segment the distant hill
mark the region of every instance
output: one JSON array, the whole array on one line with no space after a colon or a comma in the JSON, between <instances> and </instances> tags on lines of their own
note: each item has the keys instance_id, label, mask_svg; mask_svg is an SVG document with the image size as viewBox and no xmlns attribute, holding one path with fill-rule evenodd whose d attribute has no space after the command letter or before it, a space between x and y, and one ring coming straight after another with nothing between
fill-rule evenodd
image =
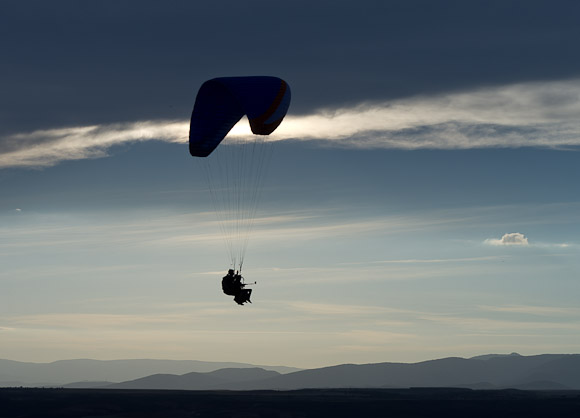
<instances>
[{"instance_id":1,"label":"distant hill","mask_svg":"<svg viewBox=\"0 0 580 418\"><path fill-rule=\"evenodd\" d=\"M81 382L75 382L64 385L62 385L62 388L71 389L79 389L100 388L105 387L113 384L112 382L108 382L88 381L83 381Z\"/></svg>"},{"instance_id":2,"label":"distant hill","mask_svg":"<svg viewBox=\"0 0 580 418\"><path fill-rule=\"evenodd\" d=\"M126 382L106 386L106 388L113 389L161 389L184 390L200 390L217 389L230 386L228 384L268 379L273 377L280 376L280 373L265 370L260 368L242 369L237 369L229 368L207 373L198 373L194 372L183 375L178 375L158 374Z\"/></svg>"},{"instance_id":3,"label":"distant hill","mask_svg":"<svg viewBox=\"0 0 580 418\"><path fill-rule=\"evenodd\" d=\"M217 389L240 390L292 390L308 388L398 388L421 387L457 387L477 389L496 389L509 388L537 390L580 389L580 355L541 355L537 356L503 355L491 355L473 359L455 358L447 358L416 363L407 363L349 364L299 371L282 375L257 369L248 371L244 379L235 381L235 377L230 370L204 374L190 374L179 376L154 376L110 386L112 388L155 389Z\"/></svg>"},{"instance_id":4,"label":"distant hill","mask_svg":"<svg viewBox=\"0 0 580 418\"><path fill-rule=\"evenodd\" d=\"M420 387L513 388L556 389L580 389L580 355L540 355L538 356L495 356L485 360L476 359L448 358L417 363L385 363L358 365L343 365L311 370L306 370L279 376L259 382L249 382L231 385L230 389L288 389L311 388L397 388Z\"/></svg>"},{"instance_id":5,"label":"distant hill","mask_svg":"<svg viewBox=\"0 0 580 418\"><path fill-rule=\"evenodd\" d=\"M297 371L301 369L282 366L269 366L230 362L209 362L190 360L166 360L144 359L114 360L104 361L87 359L65 360L48 363L38 363L22 362L0 359L0 387L15 386L62 386L76 381L81 385L93 382L112 382L117 383L136 379L154 374L182 374L192 372L205 373L227 368L260 368L277 372L282 374Z\"/></svg>"},{"instance_id":6,"label":"distant hill","mask_svg":"<svg viewBox=\"0 0 580 418\"><path fill-rule=\"evenodd\" d=\"M106 367L98 373L91 369L93 376L108 374L118 376L122 374L120 369L116 374L111 371L110 366L142 365L141 369L129 369L137 376L111 384L105 382L116 382L112 377L98 378L84 376L69 380L72 384L65 387L83 388L140 389L219 390L283 390L333 388L373 388L450 387L478 389L503 389L507 388L537 390L580 389L580 354L562 355L547 354L534 356L522 356L514 353L510 355L486 355L468 359L453 357L414 363L346 364L315 369L301 370L283 374L279 371L258 367L227 367L204 372L182 372L196 362L169 362L157 360L130 360L96 363ZM159 368L162 364L185 367L176 373L167 372L143 374L146 369ZM7 373L0 360L0 375L11 378L3 381L18 382L14 374ZM77 360L67 365L86 366L88 361ZM36 376L41 381L50 381L50 374ZM80 367L73 375L78 376L84 371Z\"/></svg>"},{"instance_id":7,"label":"distant hill","mask_svg":"<svg viewBox=\"0 0 580 418\"><path fill-rule=\"evenodd\" d=\"M492 358L498 357L517 356L522 356L519 354L514 352L510 354L493 354L481 355L473 357L471 357L471 359L486 360L488 360Z\"/></svg>"}]
</instances>

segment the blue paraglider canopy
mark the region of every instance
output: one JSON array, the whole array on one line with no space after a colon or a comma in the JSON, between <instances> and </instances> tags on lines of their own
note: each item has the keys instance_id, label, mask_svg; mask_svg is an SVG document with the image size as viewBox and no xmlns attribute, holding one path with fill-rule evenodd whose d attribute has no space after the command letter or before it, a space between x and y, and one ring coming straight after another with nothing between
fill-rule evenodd
<instances>
[{"instance_id":1,"label":"blue paraglider canopy","mask_svg":"<svg viewBox=\"0 0 580 418\"><path fill-rule=\"evenodd\" d=\"M230 258L230 268L237 270L241 273L249 238L255 222L261 190L269 160L272 153L272 142L267 140L266 136L272 133L280 124L288 111L291 93L288 84L280 78L268 76L214 78L203 83L198 92L193 109L190 126L189 147L190 155L197 157L195 167L203 167L208 187L208 193L223 235ZM251 129L254 134L235 139L226 137L228 133L245 114L248 118Z\"/></svg>"},{"instance_id":2,"label":"blue paraglider canopy","mask_svg":"<svg viewBox=\"0 0 580 418\"><path fill-rule=\"evenodd\" d=\"M229 77L215 78L207 81L201 86L197 95L191 118L189 142L190 155L197 157L206 157L211 154L237 122L246 114L253 133L259 135L269 135L279 126L287 112L290 102L290 89L287 83L279 78L268 76L251 76L247 77Z\"/></svg>"}]
</instances>

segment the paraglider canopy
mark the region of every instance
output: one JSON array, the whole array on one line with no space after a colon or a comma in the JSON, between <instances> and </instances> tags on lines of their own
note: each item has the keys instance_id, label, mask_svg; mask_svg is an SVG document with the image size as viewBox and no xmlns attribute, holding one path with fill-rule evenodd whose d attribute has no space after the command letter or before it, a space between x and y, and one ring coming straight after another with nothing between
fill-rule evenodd
<instances>
[{"instance_id":1,"label":"paraglider canopy","mask_svg":"<svg viewBox=\"0 0 580 418\"><path fill-rule=\"evenodd\" d=\"M198 157L196 166L201 166L205 169L209 192L231 260L230 267L236 269L240 277L250 233L253 227L262 183L271 153L271 142L264 139L279 126L286 114L290 103L290 89L287 83L280 78L268 76L249 76L215 78L204 82L198 92L192 112L189 139L189 151L192 156ZM248 118L251 129L255 135L247 136L238 141L223 141L227 134L245 114ZM233 277L232 272L225 277L229 280Z\"/></svg>"},{"instance_id":2,"label":"paraglider canopy","mask_svg":"<svg viewBox=\"0 0 580 418\"><path fill-rule=\"evenodd\" d=\"M269 135L279 126L287 112L290 102L290 90L286 82L280 78L268 76L249 76L247 77L228 77L216 78L206 81L200 88L197 95L191 118L189 141L189 149L192 156L199 157L206 157L211 154L237 122L246 114L253 133L257 135Z\"/></svg>"}]
</instances>

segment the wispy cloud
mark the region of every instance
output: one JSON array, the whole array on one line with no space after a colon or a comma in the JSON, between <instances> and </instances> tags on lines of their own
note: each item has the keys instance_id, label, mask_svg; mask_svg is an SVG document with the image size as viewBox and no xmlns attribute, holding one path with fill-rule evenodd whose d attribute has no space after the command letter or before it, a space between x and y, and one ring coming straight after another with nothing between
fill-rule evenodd
<instances>
[{"instance_id":1,"label":"wispy cloud","mask_svg":"<svg viewBox=\"0 0 580 418\"><path fill-rule=\"evenodd\" d=\"M490 332L512 332L515 330L527 331L531 334L536 334L535 330L543 330L546 332L556 330L572 330L576 331L580 330L580 324L576 321L569 322L545 321L512 320L506 319L497 319L481 317L472 317L434 314L424 315L423 319L435 323L470 330L473 332L485 333Z\"/></svg>"},{"instance_id":2,"label":"wispy cloud","mask_svg":"<svg viewBox=\"0 0 580 418\"><path fill-rule=\"evenodd\" d=\"M417 97L385 103L366 104L353 108L330 111L295 119L290 119L274 134L283 138L289 137L332 140L343 145L362 147L413 149L458 149L500 147L523 147L528 146L553 147L580 146L580 124L576 118L580 108L580 80L572 80L561 82L520 84L426 97Z\"/></svg>"},{"instance_id":3,"label":"wispy cloud","mask_svg":"<svg viewBox=\"0 0 580 418\"><path fill-rule=\"evenodd\" d=\"M555 82L518 84L492 88L422 97L415 97L387 102L362 104L354 107L320 111L314 114L297 116L288 115L284 122L268 139L273 141L292 140L324 141L328 145L344 147L402 149L453 149L523 147L572 148L580 145L580 79ZM160 120L95 126L72 127L23 133L4 138L0 141L0 167L39 167L50 166L62 161L106 156L109 148L118 144L152 140L172 142L186 142L189 128L187 121L167 121ZM246 120L243 120L230 131L230 137L235 140L251 134Z\"/></svg>"},{"instance_id":4,"label":"wispy cloud","mask_svg":"<svg viewBox=\"0 0 580 418\"><path fill-rule=\"evenodd\" d=\"M80 216L68 212L58 215L36 215L25 225L5 225L0 228L0 232L5 239L0 244L0 248L16 248L53 247L57 245L103 244L109 246L113 244L147 246L181 246L185 243L202 243L207 246L208 241L220 246L223 237L214 214L206 212L177 213L150 211L139 213L132 212L130 217L117 215L117 218L92 218L89 213ZM426 216L420 213L401 216L396 215L375 217L361 220L345 219L330 210L324 211L319 210L308 214L281 214L277 216L258 217L255 222L256 226L252 234L252 240L267 242L278 241L280 236L284 236L287 240L303 240L357 235L390 234L460 226L473 221L476 215L471 214L464 216L457 212L448 213L444 211Z\"/></svg>"},{"instance_id":5,"label":"wispy cloud","mask_svg":"<svg viewBox=\"0 0 580 418\"><path fill-rule=\"evenodd\" d=\"M505 257L493 256L484 256L480 257L453 258L437 259L404 259L382 260L366 262L361 262L341 263L341 265L358 265L365 264L363 265L376 264L436 264L459 263L479 262L492 261L503 260Z\"/></svg>"},{"instance_id":6,"label":"wispy cloud","mask_svg":"<svg viewBox=\"0 0 580 418\"><path fill-rule=\"evenodd\" d=\"M13 135L3 139L0 143L0 168L15 167L45 167L54 165L62 161L106 157L108 149L116 145L133 142L153 140L170 141L183 141L187 134L187 124L183 122L167 121L146 121L133 123L71 127L37 131Z\"/></svg>"},{"instance_id":7,"label":"wispy cloud","mask_svg":"<svg viewBox=\"0 0 580 418\"><path fill-rule=\"evenodd\" d=\"M322 303L304 302L288 302L285 304L293 310L304 314L313 315L326 315L335 316L339 315L348 316L369 316L393 314L394 313L409 312L407 311L398 309L379 306L335 304Z\"/></svg>"},{"instance_id":8,"label":"wispy cloud","mask_svg":"<svg viewBox=\"0 0 580 418\"><path fill-rule=\"evenodd\" d=\"M541 316L571 316L580 317L580 308L574 307L546 306L522 305L508 305L506 306L480 306L479 308L485 311L508 313L514 313Z\"/></svg>"}]
</instances>

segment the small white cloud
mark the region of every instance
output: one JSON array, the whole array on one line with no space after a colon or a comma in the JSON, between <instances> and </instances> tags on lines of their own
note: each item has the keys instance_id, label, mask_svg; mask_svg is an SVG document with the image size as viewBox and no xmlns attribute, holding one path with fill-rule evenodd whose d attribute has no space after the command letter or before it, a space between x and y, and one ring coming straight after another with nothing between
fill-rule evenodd
<instances>
[{"instance_id":1,"label":"small white cloud","mask_svg":"<svg viewBox=\"0 0 580 418\"><path fill-rule=\"evenodd\" d=\"M505 245L510 246L528 246L529 244L528 239L525 235L521 233L516 232L514 233L507 233L503 235L500 239L488 239L484 242L489 245L501 246Z\"/></svg>"},{"instance_id":2,"label":"small white cloud","mask_svg":"<svg viewBox=\"0 0 580 418\"><path fill-rule=\"evenodd\" d=\"M22 212L22 209L20 208L16 208L15 211L18 212Z\"/></svg>"}]
</instances>

